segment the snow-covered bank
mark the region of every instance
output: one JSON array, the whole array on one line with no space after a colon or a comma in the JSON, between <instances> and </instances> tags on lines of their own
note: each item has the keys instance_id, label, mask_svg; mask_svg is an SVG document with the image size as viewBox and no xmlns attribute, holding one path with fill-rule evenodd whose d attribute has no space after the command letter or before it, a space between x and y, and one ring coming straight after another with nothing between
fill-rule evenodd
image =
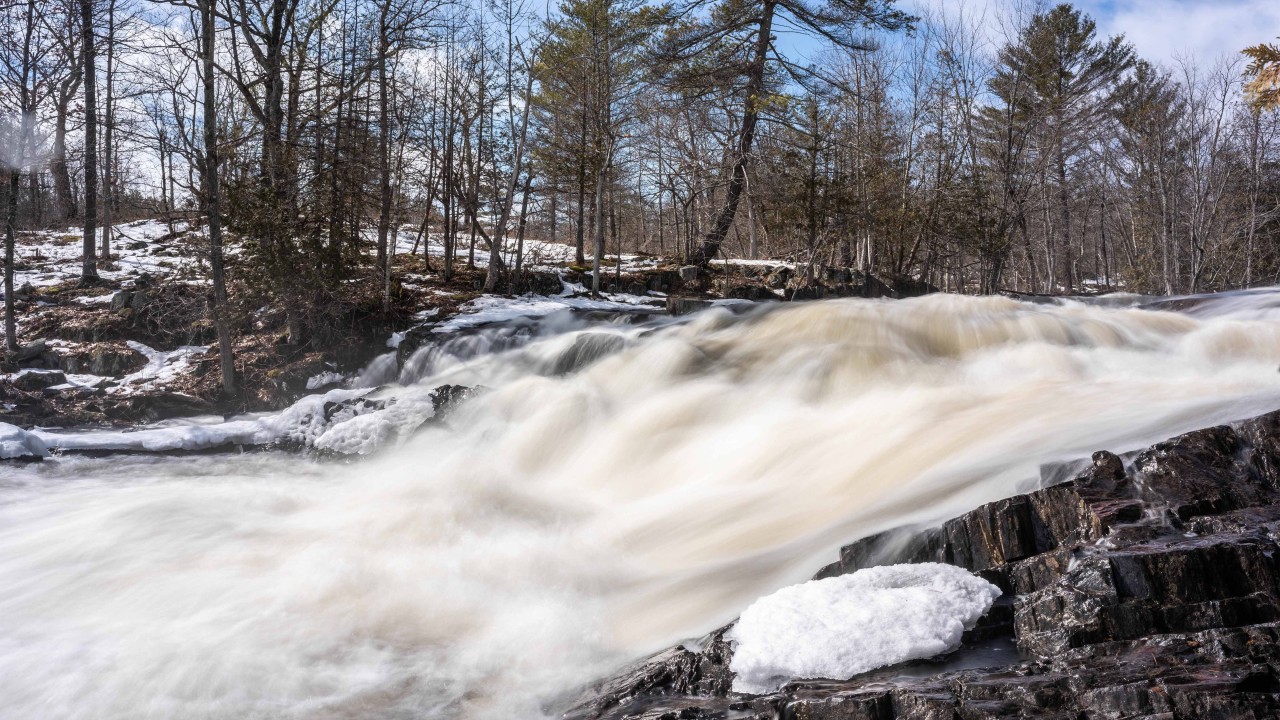
<instances>
[{"instance_id":1,"label":"snow-covered bank","mask_svg":"<svg viewBox=\"0 0 1280 720\"><path fill-rule=\"evenodd\" d=\"M125 431L59 431L36 430L28 433L52 450L79 452L161 452L205 450L225 446L257 446L286 441L300 446L325 448L327 443L337 447L350 447L353 443L347 438L350 429L344 424L368 408L351 401L368 394L370 390L335 389L325 393L305 397L283 412L229 421L220 421L196 418Z\"/></svg>"},{"instance_id":2,"label":"snow-covered bank","mask_svg":"<svg viewBox=\"0 0 1280 720\"><path fill-rule=\"evenodd\" d=\"M662 302L660 298L623 294L609 294L599 300L585 297L525 295L514 297L486 295L464 304L457 315L433 327L434 333L447 333L469 328L521 318L535 318L566 310L588 310L630 312L645 308L659 310Z\"/></svg>"}]
</instances>

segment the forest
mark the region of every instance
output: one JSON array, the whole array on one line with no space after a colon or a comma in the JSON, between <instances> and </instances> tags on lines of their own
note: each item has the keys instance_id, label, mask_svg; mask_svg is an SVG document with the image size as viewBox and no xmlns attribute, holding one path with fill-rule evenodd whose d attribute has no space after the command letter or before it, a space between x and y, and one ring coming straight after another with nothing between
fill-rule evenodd
<instances>
[{"instance_id":1,"label":"forest","mask_svg":"<svg viewBox=\"0 0 1280 720\"><path fill-rule=\"evenodd\" d=\"M517 0L8 0L0 8L0 90L8 348L16 349L12 281L15 235L43 228L82 228L82 282L91 283L113 254L112 224L143 217L204 228L196 252L209 280L207 304L223 348L248 311L267 303L284 310L291 343L315 336L354 292L390 304L398 284L395 236L405 227L443 240L444 257L422 261L445 280L484 259L484 291L524 291L525 238L573 245L575 266L591 266L595 292L608 257L635 252L702 267L726 257L794 262L802 284L820 282L832 268L957 293L1069 294L1110 291L1177 294L1273 284L1280 278L1280 114L1273 109L1276 48L1264 44L1205 64L1189 57L1170 64L1149 63L1122 37L1103 37L1090 17L1068 4L1013 3L983 14L974 9L912 14L888 0L683 0L665 5L632 0L562 0L553 8Z\"/></svg>"}]
</instances>

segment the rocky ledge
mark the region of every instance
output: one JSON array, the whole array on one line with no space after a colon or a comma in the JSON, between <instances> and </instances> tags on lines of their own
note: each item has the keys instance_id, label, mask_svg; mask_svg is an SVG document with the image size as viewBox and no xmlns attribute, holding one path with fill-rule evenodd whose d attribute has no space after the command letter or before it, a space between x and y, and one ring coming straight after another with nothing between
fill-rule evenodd
<instances>
[{"instance_id":1,"label":"rocky ledge","mask_svg":"<svg viewBox=\"0 0 1280 720\"><path fill-rule=\"evenodd\" d=\"M1000 586L1005 595L952 655L877 670L854 678L794 681L774 694L755 696L732 693L732 647L722 627L694 645L672 648L589 688L565 716L574 720L637 718L780 718L800 720L868 720L1021 717L1050 718L1280 718L1280 415L1279 411L1237 424L1192 432L1122 457L1105 451L1094 453L1092 465L1068 482L986 505L931 530L899 529L844 546L839 559L817 573L820 579L879 565L931 561L963 566Z\"/></svg>"}]
</instances>

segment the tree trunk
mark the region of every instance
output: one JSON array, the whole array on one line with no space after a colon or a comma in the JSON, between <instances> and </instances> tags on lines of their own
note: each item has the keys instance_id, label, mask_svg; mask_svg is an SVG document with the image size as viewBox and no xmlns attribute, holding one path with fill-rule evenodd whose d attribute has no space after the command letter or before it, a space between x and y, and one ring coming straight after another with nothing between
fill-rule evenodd
<instances>
[{"instance_id":1,"label":"tree trunk","mask_svg":"<svg viewBox=\"0 0 1280 720\"><path fill-rule=\"evenodd\" d=\"M218 339L220 367L223 392L229 397L236 396L236 383L225 276L220 213L221 199L218 170L216 99L214 76L215 30L213 0L200 0L203 74L203 115L205 156L204 160L207 224L210 252L211 276L214 294L213 316Z\"/></svg>"},{"instance_id":2,"label":"tree trunk","mask_svg":"<svg viewBox=\"0 0 1280 720\"><path fill-rule=\"evenodd\" d=\"M87 285L99 280L95 259L97 207L97 134L96 79L93 14L93 0L80 0L82 43L82 55L84 67L85 113L85 131L84 186L85 198L83 232L81 281Z\"/></svg>"},{"instance_id":3,"label":"tree trunk","mask_svg":"<svg viewBox=\"0 0 1280 720\"><path fill-rule=\"evenodd\" d=\"M379 19L380 39L377 61L378 59L379 147L379 167L380 173L379 186L380 200L378 229L376 266L380 274L384 275L388 273L389 254L388 249L392 200L390 146L390 127L391 117L388 91L389 81L387 73L387 57L389 53L387 34L387 18L392 0L382 0Z\"/></svg>"},{"instance_id":4,"label":"tree trunk","mask_svg":"<svg viewBox=\"0 0 1280 720\"><path fill-rule=\"evenodd\" d=\"M704 237L700 246L691 255L691 261L702 266L708 265L717 254L735 218L740 197L746 182L746 169L752 147L765 87L765 71L771 39L771 26L776 4L771 0L766 0L759 23L755 51L748 72L741 133L731 176L727 185L725 199L711 229Z\"/></svg>"},{"instance_id":5,"label":"tree trunk","mask_svg":"<svg viewBox=\"0 0 1280 720\"><path fill-rule=\"evenodd\" d=\"M114 14L116 4L115 0L110 0L108 5L107 40L106 100L102 174L103 198L100 258L104 263L109 262L112 231L111 216L114 198L113 178L114 146L114 69L115 37Z\"/></svg>"}]
</instances>

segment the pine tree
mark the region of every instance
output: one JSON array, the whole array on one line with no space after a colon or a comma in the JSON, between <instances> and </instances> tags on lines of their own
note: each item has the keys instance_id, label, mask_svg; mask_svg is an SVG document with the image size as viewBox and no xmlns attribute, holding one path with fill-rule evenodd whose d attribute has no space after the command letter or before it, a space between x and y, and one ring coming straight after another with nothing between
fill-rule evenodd
<instances>
[{"instance_id":1,"label":"pine tree","mask_svg":"<svg viewBox=\"0 0 1280 720\"><path fill-rule=\"evenodd\" d=\"M1280 45L1262 43L1242 51L1251 61L1245 73L1250 77L1245 87L1252 105L1258 109L1267 109L1280 108Z\"/></svg>"},{"instance_id":2,"label":"pine tree","mask_svg":"<svg viewBox=\"0 0 1280 720\"><path fill-rule=\"evenodd\" d=\"M668 36L662 60L687 70L690 59L720 60L721 69L743 80L737 139L721 205L711 227L691 259L706 266L718 253L736 216L739 202L747 182L747 168L762 111L769 101L767 80L774 69L783 68L791 79L802 83L832 80L815 68L803 68L779 53L773 32L776 21L789 29L828 41L836 46L855 51L868 47L856 34L865 29L878 28L892 31L910 29L915 18L893 7L893 0L830 0L819 6L804 0L713 0L693 0L678 13L688 17L703 6L711 6L706 18L678 26Z\"/></svg>"}]
</instances>

